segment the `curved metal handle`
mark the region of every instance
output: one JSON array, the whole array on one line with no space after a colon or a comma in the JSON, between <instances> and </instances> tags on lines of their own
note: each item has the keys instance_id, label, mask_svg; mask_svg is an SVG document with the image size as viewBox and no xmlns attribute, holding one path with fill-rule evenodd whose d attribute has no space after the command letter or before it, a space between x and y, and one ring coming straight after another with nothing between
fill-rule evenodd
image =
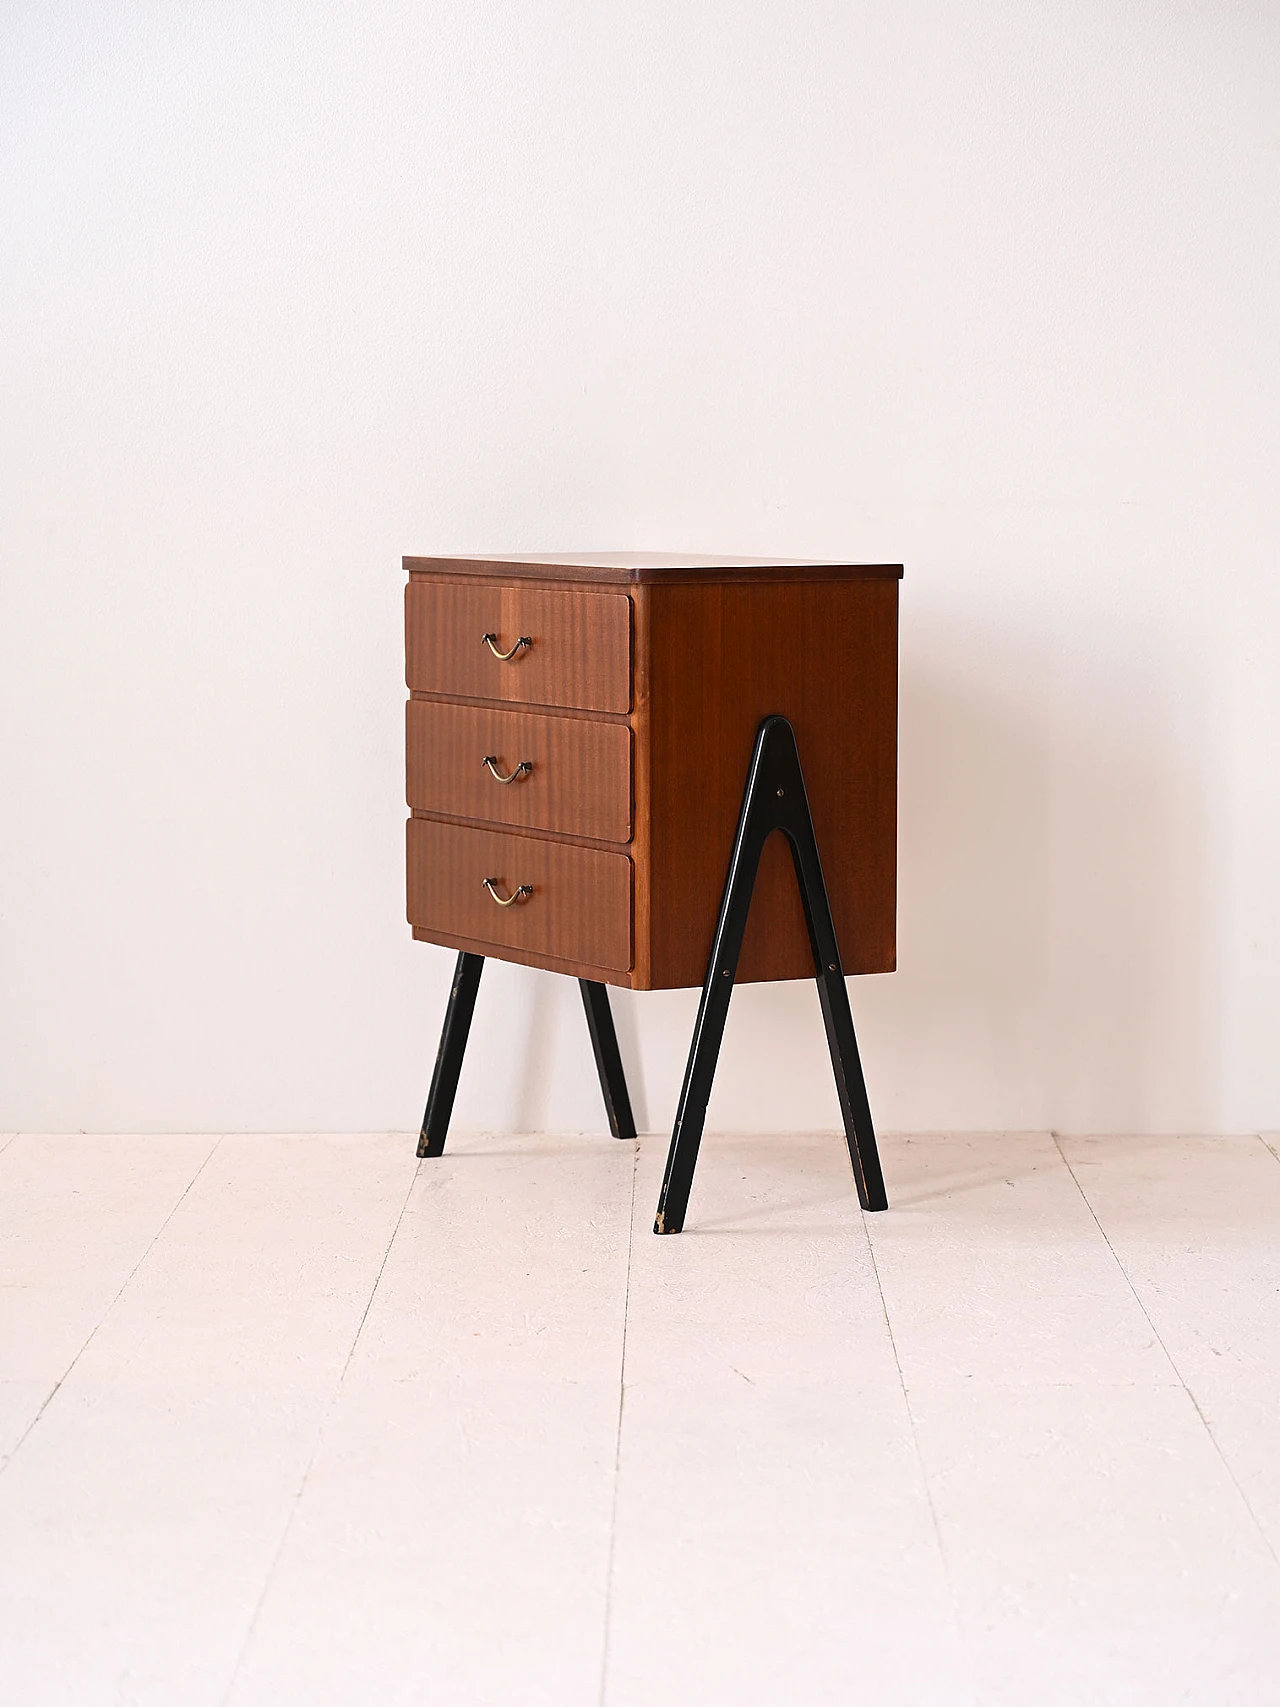
<instances>
[{"instance_id":1,"label":"curved metal handle","mask_svg":"<svg viewBox=\"0 0 1280 1707\"><path fill-rule=\"evenodd\" d=\"M499 649L497 633L487 632L482 637L482 643L486 645L494 656L503 661L510 661L524 648L532 647L532 638L528 636L520 636L509 650L503 651Z\"/></svg>"},{"instance_id":2,"label":"curved metal handle","mask_svg":"<svg viewBox=\"0 0 1280 1707\"><path fill-rule=\"evenodd\" d=\"M489 893L492 899L501 907L509 907L533 895L533 888L529 885L522 885L517 888L512 895L504 899L496 893L496 886L503 880L493 877L483 879L483 885Z\"/></svg>"},{"instance_id":3,"label":"curved metal handle","mask_svg":"<svg viewBox=\"0 0 1280 1707\"><path fill-rule=\"evenodd\" d=\"M503 784L511 784L523 775L531 774L533 768L531 761L521 761L509 775L503 775L498 767L497 755L488 755L483 758L482 765L487 768L494 779Z\"/></svg>"}]
</instances>

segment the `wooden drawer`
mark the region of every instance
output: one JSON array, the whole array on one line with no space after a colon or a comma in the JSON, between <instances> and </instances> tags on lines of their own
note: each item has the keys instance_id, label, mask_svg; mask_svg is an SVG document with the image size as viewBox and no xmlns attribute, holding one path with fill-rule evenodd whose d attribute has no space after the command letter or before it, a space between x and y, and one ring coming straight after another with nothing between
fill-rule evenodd
<instances>
[{"instance_id":1,"label":"wooden drawer","mask_svg":"<svg viewBox=\"0 0 1280 1707\"><path fill-rule=\"evenodd\" d=\"M426 932L519 949L528 953L625 973L632 966L632 866L628 856L539 839L410 818L407 828L408 916L411 925ZM484 885L484 878L495 879L504 898L525 884L532 886L532 896L507 907L499 906Z\"/></svg>"},{"instance_id":2,"label":"wooden drawer","mask_svg":"<svg viewBox=\"0 0 1280 1707\"><path fill-rule=\"evenodd\" d=\"M447 695L626 714L631 704L631 600L625 594L478 583L448 583L414 579L406 590L407 682L411 689ZM526 636L530 643L505 661L495 656L483 639L488 633L504 651Z\"/></svg>"},{"instance_id":3,"label":"wooden drawer","mask_svg":"<svg viewBox=\"0 0 1280 1707\"><path fill-rule=\"evenodd\" d=\"M627 725L411 699L406 707L407 801L414 809L620 843L631 839L632 733ZM483 762L489 756L504 777L517 772L514 782L501 783Z\"/></svg>"}]
</instances>

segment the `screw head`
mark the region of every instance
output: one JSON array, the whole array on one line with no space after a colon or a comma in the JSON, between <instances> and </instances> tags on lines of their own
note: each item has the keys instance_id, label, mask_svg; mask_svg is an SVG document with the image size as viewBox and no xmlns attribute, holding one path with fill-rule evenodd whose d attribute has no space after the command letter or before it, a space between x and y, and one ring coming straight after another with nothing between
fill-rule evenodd
<instances>
[{"instance_id":1,"label":"screw head","mask_svg":"<svg viewBox=\"0 0 1280 1707\"><path fill-rule=\"evenodd\" d=\"M780 787L776 792L778 798L784 798L784 790Z\"/></svg>"},{"instance_id":2,"label":"screw head","mask_svg":"<svg viewBox=\"0 0 1280 1707\"><path fill-rule=\"evenodd\" d=\"M728 980L731 976L731 970L727 968L722 971L722 977Z\"/></svg>"},{"instance_id":3,"label":"screw head","mask_svg":"<svg viewBox=\"0 0 1280 1707\"><path fill-rule=\"evenodd\" d=\"M837 969L837 964L833 962L834 963L829 963L828 970L834 973Z\"/></svg>"}]
</instances>

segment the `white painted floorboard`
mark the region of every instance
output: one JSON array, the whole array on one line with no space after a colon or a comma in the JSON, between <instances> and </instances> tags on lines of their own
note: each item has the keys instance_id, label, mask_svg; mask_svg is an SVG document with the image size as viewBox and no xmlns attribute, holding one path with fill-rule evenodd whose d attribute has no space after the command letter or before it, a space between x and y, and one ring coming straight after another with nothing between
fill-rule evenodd
<instances>
[{"instance_id":1,"label":"white painted floorboard","mask_svg":"<svg viewBox=\"0 0 1280 1707\"><path fill-rule=\"evenodd\" d=\"M0 1478L0 1700L15 1707L98 1707L98 1703L202 1707L222 1700L415 1172L402 1140L222 1138ZM89 1198L79 1224L66 1223L69 1250L91 1227L102 1205ZM50 1173L60 1166L66 1140L47 1140ZM138 1151L130 1147L121 1157L132 1173ZM98 1141L109 1156L116 1140Z\"/></svg>"},{"instance_id":2,"label":"white painted floorboard","mask_svg":"<svg viewBox=\"0 0 1280 1707\"><path fill-rule=\"evenodd\" d=\"M1110 1218L1088 1202L1055 1141L1043 1135L911 1139L885 1148L892 1213L868 1219L962 1627L976 1667L979 1701L994 1706L1272 1701L1280 1671L1280 1571L1105 1233ZM1227 1151L1200 1153L1188 1165L1203 1178L1207 1239L1234 1186L1218 1175ZM1152 1235L1178 1265L1187 1259L1176 1221L1150 1202L1144 1213ZM1129 1142L1097 1140L1100 1174L1132 1180ZM1259 1220L1258 1273L1271 1266Z\"/></svg>"},{"instance_id":3,"label":"white painted floorboard","mask_svg":"<svg viewBox=\"0 0 1280 1707\"><path fill-rule=\"evenodd\" d=\"M568 1139L457 1139L443 1158L424 1164L229 1699L233 1704L450 1703L595 1704L599 1694L617 1435L634 1145L582 1136Z\"/></svg>"},{"instance_id":4,"label":"white painted floorboard","mask_svg":"<svg viewBox=\"0 0 1280 1707\"><path fill-rule=\"evenodd\" d=\"M1273 1550L1280 1556L1280 1228L1280 1165L1269 1147L1254 1137L1182 1138L1138 1137L1125 1139L1063 1139L1060 1146L1168 1357Z\"/></svg>"},{"instance_id":5,"label":"white painted floorboard","mask_svg":"<svg viewBox=\"0 0 1280 1707\"><path fill-rule=\"evenodd\" d=\"M1280 1697L1280 1473L1280 1145L1273 1139L1057 1139L1038 1133L886 1140L891 1211L869 1218L858 1212L842 1140L834 1135L706 1139L685 1235L650 1233L666 1143L592 1137L455 1139L443 1160L416 1164L410 1138L0 1138L0 1523L0 1707L261 1707L265 1703L635 1707L866 1702L945 1707L1271 1707Z\"/></svg>"},{"instance_id":6,"label":"white painted floorboard","mask_svg":"<svg viewBox=\"0 0 1280 1707\"><path fill-rule=\"evenodd\" d=\"M665 1156L663 1143L644 1143L636 1196L606 1698L615 1707L712 1702L747 1704L971 1702L940 1551L881 1294L842 1137L707 1138L683 1235L657 1238L651 1232Z\"/></svg>"},{"instance_id":7,"label":"white painted floorboard","mask_svg":"<svg viewBox=\"0 0 1280 1707\"><path fill-rule=\"evenodd\" d=\"M88 1343L106 1313L213 1152L217 1140L206 1137L96 1137L77 1135L49 1138L25 1134L0 1143L0 1467L8 1459Z\"/></svg>"}]
</instances>

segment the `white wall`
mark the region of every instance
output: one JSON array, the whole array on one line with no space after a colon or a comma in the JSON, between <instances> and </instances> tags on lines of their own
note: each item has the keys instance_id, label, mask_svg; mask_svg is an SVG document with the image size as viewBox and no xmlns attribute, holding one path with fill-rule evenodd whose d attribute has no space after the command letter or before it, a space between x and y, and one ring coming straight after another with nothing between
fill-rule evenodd
<instances>
[{"instance_id":1,"label":"white wall","mask_svg":"<svg viewBox=\"0 0 1280 1707\"><path fill-rule=\"evenodd\" d=\"M622 546L903 560L900 972L852 987L876 1113L885 1128L1237 1129L1280 1124L1280 788L1280 477L1280 12L1272 0L953 0L575 4L567 0L272 4L9 0L0 11L0 482L0 819L0 1126L103 1129L404 1129L420 1118L452 956L411 942L402 911L401 553ZM590 1127L602 1121L575 987L497 962L487 971L457 1117L465 1125ZM746 988L736 999L711 1120L724 1127L834 1126L838 1117L811 985ZM615 999L645 1121L670 1120L697 997L687 991Z\"/></svg>"}]
</instances>

